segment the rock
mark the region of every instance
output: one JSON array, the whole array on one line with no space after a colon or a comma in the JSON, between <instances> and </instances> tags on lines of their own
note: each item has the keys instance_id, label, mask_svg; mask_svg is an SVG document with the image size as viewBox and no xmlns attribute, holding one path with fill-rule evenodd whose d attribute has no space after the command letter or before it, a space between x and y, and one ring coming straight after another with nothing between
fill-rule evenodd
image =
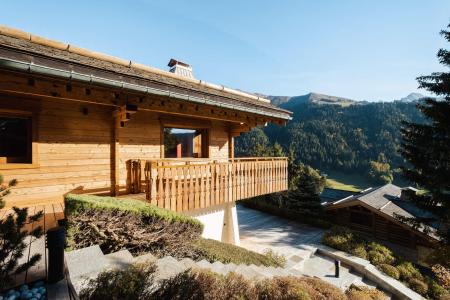
<instances>
[{"instance_id":1,"label":"rock","mask_svg":"<svg viewBox=\"0 0 450 300\"><path fill-rule=\"evenodd\" d=\"M42 281L37 281L34 285L34 287L43 287L45 285L44 281L40 280Z\"/></svg>"},{"instance_id":2,"label":"rock","mask_svg":"<svg viewBox=\"0 0 450 300\"><path fill-rule=\"evenodd\" d=\"M19 288L20 291L24 291L29 289L28 285L25 284L23 285Z\"/></svg>"}]
</instances>

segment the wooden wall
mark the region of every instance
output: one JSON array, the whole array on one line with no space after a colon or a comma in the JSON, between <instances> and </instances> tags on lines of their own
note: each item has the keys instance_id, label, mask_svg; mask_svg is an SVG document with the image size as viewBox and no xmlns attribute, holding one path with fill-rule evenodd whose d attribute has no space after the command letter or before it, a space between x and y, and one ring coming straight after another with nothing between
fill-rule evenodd
<instances>
[{"instance_id":1,"label":"wooden wall","mask_svg":"<svg viewBox=\"0 0 450 300\"><path fill-rule=\"evenodd\" d=\"M387 241L399 245L413 249L415 249L417 245L431 246L432 245L429 241L410 230L403 227L386 218L372 212L360 206L355 205L355 206L346 207L338 209L328 210L327 213L330 217L332 221L338 224L346 226L363 235L369 237L382 241ZM365 213L370 220L371 226L363 226L359 224L356 224L351 221L351 212L356 210L356 208Z\"/></svg>"},{"instance_id":2,"label":"wooden wall","mask_svg":"<svg viewBox=\"0 0 450 300\"><path fill-rule=\"evenodd\" d=\"M228 140L228 129L223 122L213 122L212 124L210 136L210 158L220 158L225 159L229 157Z\"/></svg>"},{"instance_id":3,"label":"wooden wall","mask_svg":"<svg viewBox=\"0 0 450 300\"><path fill-rule=\"evenodd\" d=\"M113 143L113 107L71 101L59 100L29 99L0 95L0 110L16 110L33 112L36 123L36 141L37 147L36 166L25 168L12 168L0 165L0 172L7 180L15 178L20 182L6 199L6 207L35 205L62 201L65 193L82 191L109 194L113 175L112 159ZM127 177L127 160L132 159L148 159L161 158L159 114L146 111L139 111L126 123L125 128L119 129L119 183L121 192L126 187ZM224 122L212 121L210 131L210 158L228 158L228 127Z\"/></svg>"},{"instance_id":4,"label":"wooden wall","mask_svg":"<svg viewBox=\"0 0 450 300\"><path fill-rule=\"evenodd\" d=\"M37 165L30 168L20 168L6 169L0 165L0 172L7 180L15 178L19 183L5 199L7 206L17 205L22 206L60 201L64 193L76 190L90 190L109 191L111 180L110 163L111 121L111 107L90 105L64 101L19 99L2 97L0 109L7 109L29 111L33 112L36 123L34 130L36 134L37 152L35 159Z\"/></svg>"}]
</instances>

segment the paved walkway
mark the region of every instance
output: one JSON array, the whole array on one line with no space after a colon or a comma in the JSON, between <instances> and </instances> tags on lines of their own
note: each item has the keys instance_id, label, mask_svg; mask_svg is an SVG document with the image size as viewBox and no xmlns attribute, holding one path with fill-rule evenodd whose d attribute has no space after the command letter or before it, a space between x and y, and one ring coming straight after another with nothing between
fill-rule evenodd
<instances>
[{"instance_id":1,"label":"paved walkway","mask_svg":"<svg viewBox=\"0 0 450 300\"><path fill-rule=\"evenodd\" d=\"M241 205L237 205L238 222L239 226L241 247L260 253L270 249L280 254L288 256L296 252L301 245L308 245L320 243L324 231L321 229L289 220L244 207Z\"/></svg>"},{"instance_id":2,"label":"paved walkway","mask_svg":"<svg viewBox=\"0 0 450 300\"><path fill-rule=\"evenodd\" d=\"M256 252L263 253L269 249L288 258L292 255L298 255L300 249L307 247L314 247L320 243L324 230L287 219L282 218L251 209L238 205L237 210L240 233L240 242L242 247ZM300 272L304 275L312 277L316 277L336 286L345 291L352 284L364 286L376 287L374 283L363 278L363 276L352 271L352 269L342 264L339 278L335 278L335 271L334 260L329 258L318 255L314 255L306 258Z\"/></svg>"}]
</instances>

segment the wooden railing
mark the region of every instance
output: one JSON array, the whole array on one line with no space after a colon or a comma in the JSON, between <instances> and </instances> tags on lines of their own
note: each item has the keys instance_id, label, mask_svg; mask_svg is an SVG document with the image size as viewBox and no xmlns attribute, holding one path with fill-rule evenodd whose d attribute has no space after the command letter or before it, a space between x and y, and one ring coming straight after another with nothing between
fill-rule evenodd
<instances>
[{"instance_id":1,"label":"wooden railing","mask_svg":"<svg viewBox=\"0 0 450 300\"><path fill-rule=\"evenodd\" d=\"M145 161L145 169L144 167L146 197L151 203L165 209L176 211L184 211L205 208L212 206L285 190L288 188L287 158L241 158L226 160L203 160L199 159L189 160L159 160ZM140 173L134 170L134 174Z\"/></svg>"}]
</instances>

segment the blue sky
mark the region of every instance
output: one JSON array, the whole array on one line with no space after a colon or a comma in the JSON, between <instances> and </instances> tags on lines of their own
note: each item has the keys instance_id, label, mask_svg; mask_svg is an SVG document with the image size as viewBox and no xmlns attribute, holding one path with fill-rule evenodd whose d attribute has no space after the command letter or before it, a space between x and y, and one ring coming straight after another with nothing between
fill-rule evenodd
<instances>
[{"instance_id":1,"label":"blue sky","mask_svg":"<svg viewBox=\"0 0 450 300\"><path fill-rule=\"evenodd\" d=\"M449 47L438 33L450 22L450 0L428 0L365 1L355 0L291 1L239 0L217 1L152 1L148 0L124 1L58 1L13 0L1 2L0 23L79 46L121 57L164 69L171 56L192 64L195 76L200 79L248 91L276 95L302 95L311 91L352 98L358 100L387 100L398 99L417 90L416 76L442 70L435 56L439 47Z\"/></svg>"}]
</instances>

